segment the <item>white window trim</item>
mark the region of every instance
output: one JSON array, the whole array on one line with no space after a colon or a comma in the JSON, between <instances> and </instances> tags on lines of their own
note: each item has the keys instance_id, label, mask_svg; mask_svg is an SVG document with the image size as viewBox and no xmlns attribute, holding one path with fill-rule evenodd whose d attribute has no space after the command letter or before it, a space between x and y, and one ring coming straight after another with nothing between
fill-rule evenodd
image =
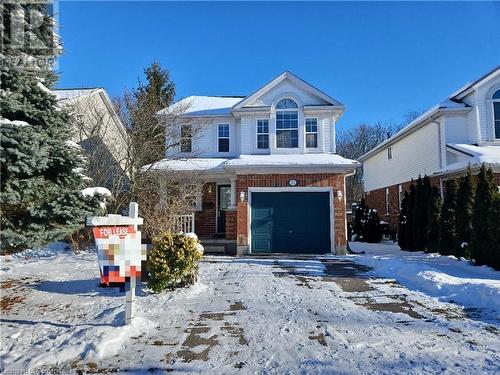
<instances>
[{"instance_id":1,"label":"white window trim","mask_svg":"<svg viewBox=\"0 0 500 375\"><path fill-rule=\"evenodd\" d=\"M255 137L256 143L256 149L259 150L269 150L270 148L270 119L268 118L257 118L256 121L256 139ZM266 148L259 148L258 145L258 136L260 135L267 135L268 137L268 147ZM259 133L258 130L258 122L261 121L267 121L268 125L267 133Z\"/></svg>"},{"instance_id":2,"label":"white window trim","mask_svg":"<svg viewBox=\"0 0 500 375\"><path fill-rule=\"evenodd\" d=\"M180 137L180 144L179 146L181 153L186 154L188 154L192 153L193 147L193 141L192 126L188 124L183 124L182 126L181 124ZM182 150L183 144L182 145L183 140L182 133L184 128L189 128L190 132L189 142L190 144L190 151L184 151Z\"/></svg>"},{"instance_id":3,"label":"white window trim","mask_svg":"<svg viewBox=\"0 0 500 375\"><path fill-rule=\"evenodd\" d=\"M497 141L496 142L500 141L500 134L497 135L495 129L495 112L494 103L500 103L500 99L493 99L493 95L498 91L500 91L500 87L497 87L497 88L493 90L489 96L488 100L490 103L491 117L493 141Z\"/></svg>"},{"instance_id":4,"label":"white window trim","mask_svg":"<svg viewBox=\"0 0 500 375\"><path fill-rule=\"evenodd\" d=\"M231 134L231 130L230 129L231 127L229 123L218 123L217 126L217 152L225 154L230 152L231 148L231 142L230 138ZM229 144L228 151L220 151L219 144L219 140L222 139L228 139ZM226 136L221 137L219 132L220 126L227 126L228 128L228 134L227 138Z\"/></svg>"},{"instance_id":5,"label":"white window trim","mask_svg":"<svg viewBox=\"0 0 500 375\"><path fill-rule=\"evenodd\" d=\"M309 149L318 149L319 147L319 122L317 117L305 117L304 120L304 125L305 139L304 148ZM308 147L307 144L307 135L309 134L316 134L316 147ZM308 132L307 129L307 120L316 120L316 131L314 132Z\"/></svg>"},{"instance_id":6,"label":"white window trim","mask_svg":"<svg viewBox=\"0 0 500 375\"><path fill-rule=\"evenodd\" d=\"M386 215L390 215L390 191L388 187L386 188L385 189L385 207Z\"/></svg>"},{"instance_id":7,"label":"white window trim","mask_svg":"<svg viewBox=\"0 0 500 375\"><path fill-rule=\"evenodd\" d=\"M398 186L398 199L399 207L399 211L401 211L402 203L403 197L404 199L402 186L400 183Z\"/></svg>"}]
</instances>

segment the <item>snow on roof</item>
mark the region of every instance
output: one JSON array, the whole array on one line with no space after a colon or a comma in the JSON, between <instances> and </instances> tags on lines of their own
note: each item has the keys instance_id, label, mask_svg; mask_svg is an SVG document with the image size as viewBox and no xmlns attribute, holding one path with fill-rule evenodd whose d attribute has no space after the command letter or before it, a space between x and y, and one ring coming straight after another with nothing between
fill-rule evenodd
<instances>
[{"instance_id":1,"label":"snow on roof","mask_svg":"<svg viewBox=\"0 0 500 375\"><path fill-rule=\"evenodd\" d=\"M274 154L272 155L242 155L237 158L228 160L226 166L242 167L249 166L257 167L261 166L266 167L280 166L287 167L295 167L299 166L314 167L324 166L327 167L333 166L352 167L356 167L360 165L357 161L344 158L336 154Z\"/></svg>"},{"instance_id":2,"label":"snow on roof","mask_svg":"<svg viewBox=\"0 0 500 375\"><path fill-rule=\"evenodd\" d=\"M209 96L190 96L175 103L169 107L156 113L159 114L167 114L179 112L179 115L198 116L223 116L231 114L232 106L241 101L244 97L231 97Z\"/></svg>"},{"instance_id":3,"label":"snow on roof","mask_svg":"<svg viewBox=\"0 0 500 375\"><path fill-rule=\"evenodd\" d=\"M58 89L53 91L53 92L56 96L59 101L67 100L82 96L87 95L95 91L101 89L99 88L77 88L73 89Z\"/></svg>"},{"instance_id":4,"label":"snow on roof","mask_svg":"<svg viewBox=\"0 0 500 375\"><path fill-rule=\"evenodd\" d=\"M493 145L483 146L478 146L467 144L446 144L450 147L471 156L468 158L448 165L437 172L437 174L465 170L470 165L471 167L478 166L484 163L490 166L500 166L500 146Z\"/></svg>"},{"instance_id":5,"label":"snow on roof","mask_svg":"<svg viewBox=\"0 0 500 375\"><path fill-rule=\"evenodd\" d=\"M185 171L223 171L224 169L223 164L229 159L219 158L187 158L185 159L163 159L159 161L149 165L142 167L142 170L162 170Z\"/></svg>"},{"instance_id":6,"label":"snow on roof","mask_svg":"<svg viewBox=\"0 0 500 375\"><path fill-rule=\"evenodd\" d=\"M198 158L176 159L164 159L149 165L142 167L142 171L153 170L196 171L203 171L222 172L228 169L233 169L239 167L331 167L356 168L361 164L356 161L344 158L336 154L282 154L278 155L241 155L240 157L231 159L217 158Z\"/></svg>"}]
</instances>

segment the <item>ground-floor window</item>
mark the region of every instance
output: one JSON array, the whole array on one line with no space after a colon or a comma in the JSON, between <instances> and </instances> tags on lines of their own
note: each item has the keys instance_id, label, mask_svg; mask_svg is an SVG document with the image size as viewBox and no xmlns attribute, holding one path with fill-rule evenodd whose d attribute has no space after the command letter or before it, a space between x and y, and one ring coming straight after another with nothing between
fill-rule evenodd
<instances>
[{"instance_id":1,"label":"ground-floor window","mask_svg":"<svg viewBox=\"0 0 500 375\"><path fill-rule=\"evenodd\" d=\"M386 214L389 215L390 213L390 195L389 188L386 188L385 191L385 200Z\"/></svg>"}]
</instances>

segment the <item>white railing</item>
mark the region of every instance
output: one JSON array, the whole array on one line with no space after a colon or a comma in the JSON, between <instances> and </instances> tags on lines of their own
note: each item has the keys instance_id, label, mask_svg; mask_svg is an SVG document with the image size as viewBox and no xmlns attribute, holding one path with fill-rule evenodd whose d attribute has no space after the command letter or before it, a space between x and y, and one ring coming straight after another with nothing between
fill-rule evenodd
<instances>
[{"instance_id":1,"label":"white railing","mask_svg":"<svg viewBox=\"0 0 500 375\"><path fill-rule=\"evenodd\" d=\"M195 220L194 213L189 213L191 214L180 215L176 215L174 218L174 227L175 225L174 231L179 232L190 233L190 232L194 233L195 231Z\"/></svg>"}]
</instances>

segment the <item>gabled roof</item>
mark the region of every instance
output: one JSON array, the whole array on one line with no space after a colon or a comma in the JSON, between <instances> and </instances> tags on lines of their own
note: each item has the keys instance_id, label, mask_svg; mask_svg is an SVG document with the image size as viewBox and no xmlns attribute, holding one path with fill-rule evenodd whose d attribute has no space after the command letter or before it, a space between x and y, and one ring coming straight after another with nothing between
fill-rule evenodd
<instances>
[{"instance_id":1,"label":"gabled roof","mask_svg":"<svg viewBox=\"0 0 500 375\"><path fill-rule=\"evenodd\" d=\"M431 108L415 119L399 131L360 157L358 160L363 161L377 153L382 149L389 146L414 131L418 129L430 121L440 116L445 112L464 112L469 111L473 108L459 101L464 97L472 90L476 88L487 80L499 74L500 74L500 66L498 66L476 80L475 80L468 83L450 95L447 99Z\"/></svg>"},{"instance_id":2,"label":"gabled roof","mask_svg":"<svg viewBox=\"0 0 500 375\"><path fill-rule=\"evenodd\" d=\"M320 90L308 83L289 71L286 71L281 74L266 84L262 87L239 102L233 106L233 110L238 110L244 107L253 100L261 96L283 81L287 79L304 89L319 97L328 103L332 106L343 108L342 104L333 98L329 96Z\"/></svg>"}]
</instances>

